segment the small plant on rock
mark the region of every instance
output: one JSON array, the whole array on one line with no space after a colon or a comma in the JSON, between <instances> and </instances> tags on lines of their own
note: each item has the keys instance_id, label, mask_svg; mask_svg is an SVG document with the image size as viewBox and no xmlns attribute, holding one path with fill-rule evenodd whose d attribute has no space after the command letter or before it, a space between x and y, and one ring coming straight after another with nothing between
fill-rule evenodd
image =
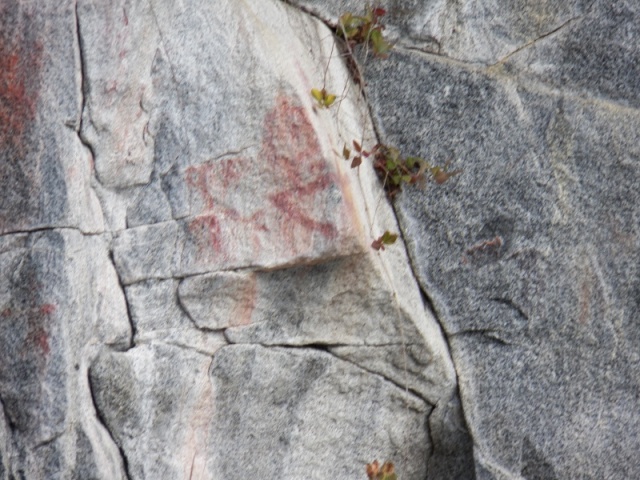
<instances>
[{"instance_id":1,"label":"small plant on rock","mask_svg":"<svg viewBox=\"0 0 640 480\"><path fill-rule=\"evenodd\" d=\"M351 168L358 168L366 158L371 158L374 168L378 175L389 198L393 199L401 190L403 185L421 183L427 180L432 180L437 184L442 184L452 177L459 174L460 170L448 171L448 163L443 166L434 166L418 156L403 156L398 148L380 143L367 150L363 148L362 142L354 139L350 145L345 145L342 152L343 159L350 162ZM378 6L366 6L363 13L358 16L349 11L341 15L335 29L336 36L341 40L346 62L351 71L355 83L359 85L362 100L367 98L366 86L356 54L356 48L360 52L364 51L365 62L369 51L379 58L387 58L393 46L384 36L385 27L382 22L387 10ZM312 88L311 94L320 108L329 108L335 103L337 96L327 92L325 87L329 62L324 73L323 88ZM384 250L386 246L392 245L399 236L386 230L382 235L372 241L371 247L378 251ZM329 61L334 52L332 47Z\"/></svg>"},{"instance_id":2,"label":"small plant on rock","mask_svg":"<svg viewBox=\"0 0 640 480\"><path fill-rule=\"evenodd\" d=\"M366 472L370 480L397 480L397 476L394 471L394 464L391 462L384 462L381 468L377 460L373 460L375 461L366 465Z\"/></svg>"},{"instance_id":3,"label":"small plant on rock","mask_svg":"<svg viewBox=\"0 0 640 480\"><path fill-rule=\"evenodd\" d=\"M381 19L386 13L385 9L378 7L366 7L364 14L359 16L355 15L350 12L345 13L340 17L336 32L337 36L346 42L350 50L352 50L359 45L369 46L376 56L386 58L391 50L392 46L383 36L384 25L381 23Z\"/></svg>"}]
</instances>

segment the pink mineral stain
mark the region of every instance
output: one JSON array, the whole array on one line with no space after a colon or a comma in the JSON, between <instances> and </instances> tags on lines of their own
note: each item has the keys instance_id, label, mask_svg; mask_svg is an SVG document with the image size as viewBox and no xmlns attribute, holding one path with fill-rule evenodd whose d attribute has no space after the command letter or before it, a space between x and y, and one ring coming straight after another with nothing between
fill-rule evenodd
<instances>
[{"instance_id":1,"label":"pink mineral stain","mask_svg":"<svg viewBox=\"0 0 640 480\"><path fill-rule=\"evenodd\" d=\"M40 308L40 312L46 315L49 315L56 311L56 307L54 304L46 303L47 304L43 304Z\"/></svg>"},{"instance_id":2,"label":"pink mineral stain","mask_svg":"<svg viewBox=\"0 0 640 480\"><path fill-rule=\"evenodd\" d=\"M257 297L257 279L254 273L247 281L243 287L239 296L240 300L236 304L230 317L233 320L230 326L242 326L251 324L251 318L256 305Z\"/></svg>"}]
</instances>

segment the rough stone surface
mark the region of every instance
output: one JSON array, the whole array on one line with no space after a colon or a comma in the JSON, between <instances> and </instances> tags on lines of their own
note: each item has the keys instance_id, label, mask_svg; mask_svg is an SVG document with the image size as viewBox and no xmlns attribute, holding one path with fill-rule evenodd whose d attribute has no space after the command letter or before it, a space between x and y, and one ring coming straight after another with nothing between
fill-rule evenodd
<instances>
[{"instance_id":1,"label":"rough stone surface","mask_svg":"<svg viewBox=\"0 0 640 480\"><path fill-rule=\"evenodd\" d=\"M634 108L601 97L605 83L593 82L583 89L561 80L564 68L560 63L546 73L555 81L539 83L536 76L493 69L480 69L444 61L437 57L399 49L387 62L377 64L369 71L371 100L384 140L441 163L452 157L464 173L440 188L409 189L398 197L396 206L421 286L430 296L447 335L460 383L463 408L473 437L477 478L634 478L640 471L636 453L639 447L640 371L638 314L640 249L640 212L637 189L640 184L639 141L640 113ZM581 63L581 79L601 77L595 59ZM635 60L610 52L621 65ZM585 43L579 55L598 55ZM619 69L620 82L626 82L626 69ZM599 22L611 22L604 9Z\"/></svg>"},{"instance_id":2,"label":"rough stone surface","mask_svg":"<svg viewBox=\"0 0 640 480\"><path fill-rule=\"evenodd\" d=\"M278 1L180 3L156 0L146 2L77 0L54 7L35 7L22 2L3 3L0 85L2 191L0 217L0 336L5 347L0 354L0 478L186 479L272 477L290 478L363 477L365 464L375 459L396 461L401 478L424 478L428 471L471 465L472 456L460 408L454 368L440 327L426 307L400 241L381 256L369 247L374 237L399 227L371 169L351 170L337 152L354 137L371 144L375 136L367 110L326 26L302 11ZM322 84L344 92L337 109L321 110L313 101L309 90Z\"/></svg>"},{"instance_id":3,"label":"rough stone surface","mask_svg":"<svg viewBox=\"0 0 640 480\"><path fill-rule=\"evenodd\" d=\"M87 232L100 232L103 228L103 220L97 199L89 184L91 172L91 158L76 133L80 126L80 76L77 66L78 45L73 1L63 1L40 7L27 2L9 1L0 5L0 156L0 177L2 181L0 200L0 234L52 227L75 227Z\"/></svg>"},{"instance_id":4,"label":"rough stone surface","mask_svg":"<svg viewBox=\"0 0 640 480\"><path fill-rule=\"evenodd\" d=\"M112 264L107 255L106 242L100 237L84 236L75 230L61 229L25 234L0 236L0 344L0 401L4 410L0 419L1 443L0 452L5 478L83 478L82 470L89 467L91 478L118 478L123 468L117 447L96 417L87 380L87 369L95 355L97 346L103 344L120 350L129 346L131 331L127 318L125 300Z\"/></svg>"},{"instance_id":5,"label":"rough stone surface","mask_svg":"<svg viewBox=\"0 0 640 480\"><path fill-rule=\"evenodd\" d=\"M386 34L396 46L387 61L370 57L365 67L366 96L361 96L329 28L346 11L361 12L362 2L351 0L110 1L84 0L40 4L11 0L0 7L0 479L133 479L365 478L364 465L374 459L395 461L401 480L476 479L639 478L640 398L640 261L639 8L632 0L509 1L384 1ZM368 162L353 170L340 154L355 139L369 149L379 140L464 172L445 184L408 187L390 204ZM370 249L373 238L401 228L401 239L381 253ZM339 96L330 110L317 106L309 91L323 87Z\"/></svg>"}]
</instances>

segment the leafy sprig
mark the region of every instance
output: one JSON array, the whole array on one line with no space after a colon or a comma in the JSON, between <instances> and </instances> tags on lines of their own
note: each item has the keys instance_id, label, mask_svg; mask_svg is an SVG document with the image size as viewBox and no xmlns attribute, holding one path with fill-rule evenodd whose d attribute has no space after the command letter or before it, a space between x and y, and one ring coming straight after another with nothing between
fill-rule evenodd
<instances>
[{"instance_id":1,"label":"leafy sprig","mask_svg":"<svg viewBox=\"0 0 640 480\"><path fill-rule=\"evenodd\" d=\"M346 144L343 149L343 159L351 161L351 168L355 168L361 165L364 158L372 157L374 168L382 181L385 189L391 199L400 191L403 184L414 184L429 179L440 185L444 183L452 177L461 173L461 170L449 170L449 161L444 166L432 165L422 158L414 156L403 157L398 148L378 143L370 151L364 150L360 144L354 139L353 143L354 153Z\"/></svg>"},{"instance_id":2,"label":"leafy sprig","mask_svg":"<svg viewBox=\"0 0 640 480\"><path fill-rule=\"evenodd\" d=\"M315 88L311 90L311 94L316 101L320 107L328 108L334 103L337 98L335 94L331 94L327 92L325 88L319 89Z\"/></svg>"},{"instance_id":3,"label":"leafy sprig","mask_svg":"<svg viewBox=\"0 0 640 480\"><path fill-rule=\"evenodd\" d=\"M370 480L397 480L397 476L394 470L395 470L394 464L391 462L384 462L381 468L377 460L373 460L375 461L366 465L366 472Z\"/></svg>"},{"instance_id":4,"label":"leafy sprig","mask_svg":"<svg viewBox=\"0 0 640 480\"><path fill-rule=\"evenodd\" d=\"M345 13L340 17L336 32L337 36L345 40L351 49L358 45L367 45L371 48L375 55L383 58L387 57L392 47L392 45L384 38L383 31L385 27L381 22L381 18L386 14L386 9L379 7L373 7L367 6L363 15L355 15L350 12Z\"/></svg>"}]
</instances>

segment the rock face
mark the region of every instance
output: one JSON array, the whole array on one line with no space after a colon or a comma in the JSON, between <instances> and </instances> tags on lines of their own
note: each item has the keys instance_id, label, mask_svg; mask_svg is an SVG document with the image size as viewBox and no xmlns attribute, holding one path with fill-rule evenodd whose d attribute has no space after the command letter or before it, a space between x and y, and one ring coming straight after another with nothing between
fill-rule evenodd
<instances>
[{"instance_id":1,"label":"rock face","mask_svg":"<svg viewBox=\"0 0 640 480\"><path fill-rule=\"evenodd\" d=\"M640 398L640 244L638 71L640 11L634 2L404 2L388 2L387 33L396 45L390 58L366 62L367 98L363 100L328 26L349 9L359 14L361 2L264 0L203 2L77 0L44 6L13 0L0 7L0 479L131 479L366 478L364 465L374 459L395 461L401 480L432 478L481 479L639 478ZM379 141L464 171L443 186L406 187L390 205L369 163L352 170L340 152L355 139L367 148ZM386 230L402 232L409 255L400 241L378 253L369 244ZM341 95L329 110L316 105L309 91L320 87Z\"/></svg>"},{"instance_id":2,"label":"rock face","mask_svg":"<svg viewBox=\"0 0 640 480\"><path fill-rule=\"evenodd\" d=\"M634 478L639 475L640 385L639 327L640 309L640 184L638 91L638 6L633 2L595 2L585 5L570 1L547 8L549 16L534 36L518 22L535 15L535 9L554 2L521 5L517 19L507 2L482 2L488 12L503 3L500 13L478 27L478 17L467 17L462 13L478 8L478 2L460 2L456 35L429 33L439 44L438 50L427 49L415 27L427 9L431 25L448 25L449 7L415 7L392 18L400 39L395 52L386 62L372 62L367 74L372 110L384 141L443 164L451 158L463 174L440 188L409 188L394 202L420 285L431 299L448 340L460 383L463 409L473 440L477 478ZM483 43L506 19L509 25L499 42ZM334 19L338 12L325 6L318 14ZM475 44L462 50L462 38L475 38Z\"/></svg>"}]
</instances>

